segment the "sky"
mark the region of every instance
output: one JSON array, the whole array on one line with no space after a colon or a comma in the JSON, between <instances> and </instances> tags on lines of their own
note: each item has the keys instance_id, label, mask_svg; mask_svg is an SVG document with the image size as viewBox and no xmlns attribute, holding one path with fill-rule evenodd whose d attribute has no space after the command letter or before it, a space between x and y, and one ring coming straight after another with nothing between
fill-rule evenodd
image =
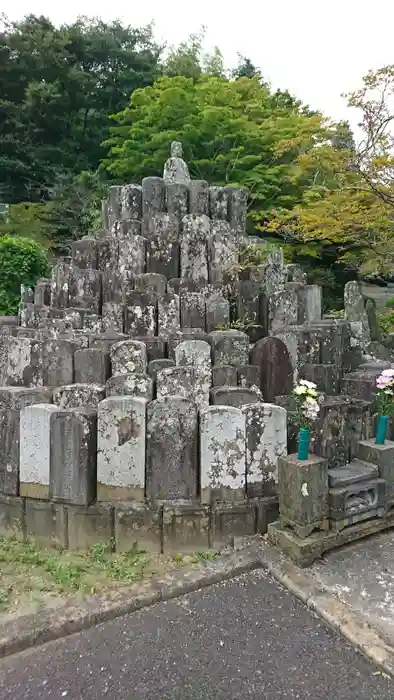
<instances>
[{"instance_id":1,"label":"sky","mask_svg":"<svg viewBox=\"0 0 394 700\"><path fill-rule=\"evenodd\" d=\"M394 0L330 0L323 3L316 0L238 0L151 0L134 2L119 0L113 4L105 0L69 0L63 3L51 0L3 0L1 10L11 19L20 19L27 13L47 15L56 24L75 21L79 14L109 20L119 19L134 26L141 26L153 22L157 38L173 45L181 42L204 25L206 29L205 47L207 51L216 45L221 49L227 67L234 67L237 62L237 54L248 56L275 88L287 89L313 108L322 110L329 118L349 120L353 128L357 126L358 114L348 108L341 94L359 87L363 76L370 70L394 63Z\"/></svg>"}]
</instances>

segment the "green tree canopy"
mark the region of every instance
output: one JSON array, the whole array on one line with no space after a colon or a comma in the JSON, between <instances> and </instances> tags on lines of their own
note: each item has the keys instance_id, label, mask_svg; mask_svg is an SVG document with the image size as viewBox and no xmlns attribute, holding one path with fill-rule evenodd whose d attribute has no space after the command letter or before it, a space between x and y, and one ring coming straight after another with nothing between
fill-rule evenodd
<instances>
[{"instance_id":1,"label":"green tree canopy","mask_svg":"<svg viewBox=\"0 0 394 700\"><path fill-rule=\"evenodd\" d=\"M123 25L117 21L105 23L100 20L78 19L75 23L57 28L47 18L30 15L20 22L4 22L0 34L0 197L9 202L38 201L45 198L59 173L96 169L104 153L101 146L108 134L108 115L125 107L133 91L153 82L160 72L159 61L161 49L153 39L151 27L137 29Z\"/></svg>"},{"instance_id":2,"label":"green tree canopy","mask_svg":"<svg viewBox=\"0 0 394 700\"><path fill-rule=\"evenodd\" d=\"M394 64L367 74L360 89L347 95L348 105L357 109L362 118L360 122L361 140L356 145L347 122L341 122L335 127L330 140L299 156L295 166L295 177L304 180L307 185L300 200L290 212L278 209L270 224L271 229L287 232L291 231L297 243L316 247L323 251L328 248L335 251L338 263L366 276L392 276L394 267L394 109L393 101L394 89Z\"/></svg>"},{"instance_id":3,"label":"green tree canopy","mask_svg":"<svg viewBox=\"0 0 394 700\"><path fill-rule=\"evenodd\" d=\"M276 205L290 209L300 199L302 183L293 181L293 167L298 154L314 147L316 141L325 137L321 117L304 109L299 102L286 93L274 93L258 77L233 80L205 75L198 80L184 77L162 78L153 85L133 92L128 108L114 115L110 138L106 143L110 153L103 163L108 172L120 181L138 181L144 176L161 174L164 163L169 154L169 145L172 140L181 140L192 176L205 179L219 185L236 184L248 187L253 195L251 216L256 223L261 222Z\"/></svg>"}]
</instances>

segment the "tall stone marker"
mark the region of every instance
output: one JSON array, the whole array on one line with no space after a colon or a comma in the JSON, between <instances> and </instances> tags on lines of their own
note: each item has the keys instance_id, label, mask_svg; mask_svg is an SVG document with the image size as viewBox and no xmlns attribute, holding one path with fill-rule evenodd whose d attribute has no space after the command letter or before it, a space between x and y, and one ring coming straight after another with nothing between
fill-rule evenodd
<instances>
[{"instance_id":1,"label":"tall stone marker","mask_svg":"<svg viewBox=\"0 0 394 700\"><path fill-rule=\"evenodd\" d=\"M260 388L262 392L264 402L272 403L276 396L289 395L293 389L293 369L289 353L284 343L279 338L271 337L267 337L259 340L251 350L251 363L260 367Z\"/></svg>"},{"instance_id":2,"label":"tall stone marker","mask_svg":"<svg viewBox=\"0 0 394 700\"><path fill-rule=\"evenodd\" d=\"M141 501L144 499L145 479L146 408L147 400L141 397L129 396L113 396L101 402L98 407L98 422L97 495L99 501L135 500Z\"/></svg>"},{"instance_id":3,"label":"tall stone marker","mask_svg":"<svg viewBox=\"0 0 394 700\"><path fill-rule=\"evenodd\" d=\"M147 410L147 449L146 472L146 493L149 499L158 500L195 499L197 494L197 472L198 468L197 455L197 439L198 431L197 410L193 401L179 397L168 397L161 399L157 399L149 404Z\"/></svg>"},{"instance_id":4,"label":"tall stone marker","mask_svg":"<svg viewBox=\"0 0 394 700\"><path fill-rule=\"evenodd\" d=\"M245 417L241 409L230 406L211 406L200 413L200 444L201 466L201 502L210 503L216 500L223 501L229 501L244 500L245 493Z\"/></svg>"}]
</instances>

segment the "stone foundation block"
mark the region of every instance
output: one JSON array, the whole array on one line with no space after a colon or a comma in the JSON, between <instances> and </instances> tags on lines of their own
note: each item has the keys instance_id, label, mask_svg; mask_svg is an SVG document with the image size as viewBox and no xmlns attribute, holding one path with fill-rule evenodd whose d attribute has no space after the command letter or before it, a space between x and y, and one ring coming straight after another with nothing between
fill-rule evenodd
<instances>
[{"instance_id":1,"label":"stone foundation block","mask_svg":"<svg viewBox=\"0 0 394 700\"><path fill-rule=\"evenodd\" d=\"M255 503L250 503L245 501L243 504L220 504L213 506L212 511L211 546L215 548L233 544L235 537L241 537L255 534L257 529L257 509Z\"/></svg>"},{"instance_id":2,"label":"stone foundation block","mask_svg":"<svg viewBox=\"0 0 394 700\"><path fill-rule=\"evenodd\" d=\"M280 457L278 461L278 491L279 497L280 519L282 526L291 526L300 538L308 537L315 529L328 530L328 465L327 460L310 454L307 461L299 461L296 454L292 454L286 457Z\"/></svg>"},{"instance_id":3,"label":"stone foundation block","mask_svg":"<svg viewBox=\"0 0 394 700\"><path fill-rule=\"evenodd\" d=\"M337 521L344 521L345 525L349 525L355 522L354 516L360 516L364 513L364 518L359 517L357 521L375 516L383 516L386 511L386 484L384 479L376 478L362 482L358 482L332 488L329 491L329 505L330 519ZM373 512L373 516L367 515L371 511Z\"/></svg>"},{"instance_id":4,"label":"stone foundation block","mask_svg":"<svg viewBox=\"0 0 394 700\"><path fill-rule=\"evenodd\" d=\"M257 514L257 533L262 535L267 533L269 524L279 519L279 506L278 499L275 495L269 497L264 497L256 500Z\"/></svg>"},{"instance_id":5,"label":"stone foundation block","mask_svg":"<svg viewBox=\"0 0 394 700\"><path fill-rule=\"evenodd\" d=\"M133 548L155 554L161 553L162 549L162 507L153 508L141 503L116 503L114 511L115 547L117 552L126 551L131 551Z\"/></svg>"},{"instance_id":6,"label":"stone foundation block","mask_svg":"<svg viewBox=\"0 0 394 700\"><path fill-rule=\"evenodd\" d=\"M181 505L164 505L163 510L163 550L164 554L172 552L184 553L200 551L204 551L208 549L210 545L210 508L191 504L183 504Z\"/></svg>"},{"instance_id":7,"label":"stone foundation block","mask_svg":"<svg viewBox=\"0 0 394 700\"><path fill-rule=\"evenodd\" d=\"M8 537L15 535L22 538L22 536L24 525L24 504L23 499L15 496L11 497L0 494L0 536L4 537Z\"/></svg>"},{"instance_id":8,"label":"stone foundation block","mask_svg":"<svg viewBox=\"0 0 394 700\"><path fill-rule=\"evenodd\" d=\"M358 457L362 460L377 465L380 477L386 481L386 501L389 506L394 505L394 441L387 441L382 445L377 445L374 439L371 440L363 440L358 443Z\"/></svg>"},{"instance_id":9,"label":"stone foundation block","mask_svg":"<svg viewBox=\"0 0 394 700\"><path fill-rule=\"evenodd\" d=\"M112 506L93 504L89 506L66 506L68 521L68 547L70 550L81 549L86 549L97 543L111 543L114 536L114 511Z\"/></svg>"},{"instance_id":10,"label":"stone foundation block","mask_svg":"<svg viewBox=\"0 0 394 700\"><path fill-rule=\"evenodd\" d=\"M47 548L52 547L67 547L67 515L63 506L49 501L25 498L25 516L24 529L26 538L32 538L40 545Z\"/></svg>"}]
</instances>

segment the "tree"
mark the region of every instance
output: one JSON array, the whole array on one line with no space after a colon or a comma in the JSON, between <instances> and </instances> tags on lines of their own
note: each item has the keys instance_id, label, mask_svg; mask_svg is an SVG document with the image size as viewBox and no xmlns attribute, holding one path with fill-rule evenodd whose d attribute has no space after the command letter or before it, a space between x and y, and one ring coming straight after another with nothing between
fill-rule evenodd
<instances>
[{"instance_id":1,"label":"tree","mask_svg":"<svg viewBox=\"0 0 394 700\"><path fill-rule=\"evenodd\" d=\"M101 228L101 202L107 195L107 187L102 181L99 174L85 171L75 176L71 174L59 178L52 189L50 199L43 207L40 213L41 221L45 227L45 231L51 243L51 249L58 254L69 254L72 241L94 232Z\"/></svg>"},{"instance_id":2,"label":"tree","mask_svg":"<svg viewBox=\"0 0 394 700\"><path fill-rule=\"evenodd\" d=\"M171 47L163 64L163 73L170 77L181 76L197 80L204 75L212 75L218 77L225 77L226 73L222 53L218 47L214 47L212 53L203 53L203 43L205 35L205 29L203 26L198 34L191 34L186 41L181 42L177 47Z\"/></svg>"},{"instance_id":3,"label":"tree","mask_svg":"<svg viewBox=\"0 0 394 700\"><path fill-rule=\"evenodd\" d=\"M104 153L100 144L108 137L108 115L125 107L132 92L137 88L151 84L160 72L159 61L162 50L153 39L151 27L140 29L124 26L119 22L105 23L100 20L79 19L75 23L57 28L47 18L30 15L20 22L4 22L0 36L0 196L7 202L40 201L46 198L59 173L87 170L95 171Z\"/></svg>"},{"instance_id":4,"label":"tree","mask_svg":"<svg viewBox=\"0 0 394 700\"><path fill-rule=\"evenodd\" d=\"M287 234L291 231L294 240L318 247L322 253L328 248L336 250L336 257L340 264L367 276L392 275L394 262L394 65L375 71L364 77L361 89L347 95L349 106L357 109L361 114L360 128L362 135L360 143L356 146L348 125L341 121L329 140L310 150L308 154L301 154L298 160L296 178L307 180L308 186L301 200L291 212L277 211L270 224L272 230Z\"/></svg>"},{"instance_id":5,"label":"tree","mask_svg":"<svg viewBox=\"0 0 394 700\"><path fill-rule=\"evenodd\" d=\"M204 76L198 80L182 77L162 78L152 86L134 92L126 109L114 116L111 137L107 142L109 154L103 165L112 176L122 181L138 181L146 175L159 175L168 156L170 142L177 139L182 141L192 176L221 185L236 184L248 187L252 195L251 221L260 222L276 204L290 209L300 198L300 189L293 181L293 166L297 154L310 148L321 137L321 117L304 113L296 99L289 104L278 98L257 78L242 78L231 81L223 78Z\"/></svg>"},{"instance_id":6,"label":"tree","mask_svg":"<svg viewBox=\"0 0 394 700\"><path fill-rule=\"evenodd\" d=\"M260 79L261 77L260 69L253 65L250 59L242 55L238 54L238 63L236 68L232 72L232 77L235 79L245 77L250 78L254 78L256 77Z\"/></svg>"},{"instance_id":7,"label":"tree","mask_svg":"<svg viewBox=\"0 0 394 700\"><path fill-rule=\"evenodd\" d=\"M0 315L12 315L17 313L20 297L20 287L22 283L28 286L34 286L38 278L43 277L48 273L48 267L47 252L38 243L23 237L2 235L0 239Z\"/></svg>"}]
</instances>

